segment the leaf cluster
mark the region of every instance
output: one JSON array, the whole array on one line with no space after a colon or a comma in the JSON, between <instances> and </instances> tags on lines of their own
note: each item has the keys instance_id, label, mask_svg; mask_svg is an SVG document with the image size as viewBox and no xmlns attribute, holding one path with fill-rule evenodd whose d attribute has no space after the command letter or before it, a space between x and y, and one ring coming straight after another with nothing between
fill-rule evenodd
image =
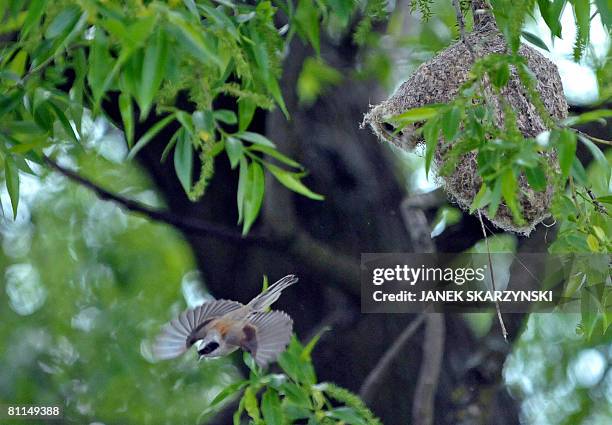
<instances>
[{"instance_id":1,"label":"leaf cluster","mask_svg":"<svg viewBox=\"0 0 612 425\"><path fill-rule=\"evenodd\" d=\"M267 374L255 364L254 360L248 353L244 353L244 361L250 371L250 378L231 384L218 394L201 416L206 417L211 414L225 401L242 391L238 407L233 416L233 424L240 424L243 417L248 417L249 423L257 425L280 425L297 422L301 423L331 425L337 424L358 425L380 425L380 422L364 404L358 396L347 390L330 383L317 383L316 375L311 360L311 353L320 336L319 334L304 347L294 336L287 349L281 356L278 361L283 373Z\"/></svg>"},{"instance_id":2,"label":"leaf cluster","mask_svg":"<svg viewBox=\"0 0 612 425\"><path fill-rule=\"evenodd\" d=\"M319 54L321 27L332 24L343 30L360 9L381 11L382 3L377 0L360 4L350 1L282 1L235 2L231 0L190 0L109 2L94 0L65 0L54 2L46 0L13 0L0 3L0 16L4 17L0 47L0 154L15 212L18 204L19 172L31 172L25 160L42 163L43 150L68 140L80 149L84 141L81 124L84 113L107 116L103 103L116 100L120 114L117 126L123 129L132 159L143 148L162 134L170 134L161 159L172 156L177 177L189 198L196 201L203 195L214 172L215 158L223 153L240 173L237 206L244 233L248 231L259 213L264 191L264 169L290 189L314 199L323 199L301 183L305 173L299 164L280 153L272 142L260 135L247 131L257 108L270 109L277 106L290 117L279 84L284 56L293 37L297 35ZM221 95L235 99L232 110L218 109L215 102ZM152 119L154 124L142 132L140 122ZM187 106L178 99L188 98Z\"/></svg>"}]
</instances>

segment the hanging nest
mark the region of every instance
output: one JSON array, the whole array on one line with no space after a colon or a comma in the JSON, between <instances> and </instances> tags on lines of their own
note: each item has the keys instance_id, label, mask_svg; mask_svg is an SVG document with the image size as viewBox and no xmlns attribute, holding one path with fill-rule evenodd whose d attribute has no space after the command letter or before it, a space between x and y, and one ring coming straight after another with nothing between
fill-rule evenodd
<instances>
[{"instance_id":1,"label":"hanging nest","mask_svg":"<svg viewBox=\"0 0 612 425\"><path fill-rule=\"evenodd\" d=\"M463 41L458 41L419 67L399 88L390 98L375 106L365 115L363 125L369 125L379 138L409 152L424 143L421 135L416 131L423 123L406 126L399 134L386 120L390 117L414 108L437 103L448 103L454 99L463 83L467 82L469 72L473 64L472 56ZM552 181L543 192L534 191L528 184L525 176L521 175L518 180L518 199L525 223L517 225L513 219L510 209L502 202L495 216L491 218L485 208L479 211L499 228L528 236L536 225L548 217L553 190ZM519 51L538 82L535 86L549 114L555 119L566 119L568 107L563 93L561 81L556 66L537 51L525 45L521 45ZM467 212L482 183L478 170L475 152L469 152L461 158L452 174L440 177L441 184L454 201ZM511 69L510 81L500 92L515 112L519 131L526 137L534 137L548 128L532 103L515 70ZM493 17L486 11L476 19L474 31L466 35L466 42L471 46L475 57L480 58L493 53L507 53L506 40L497 28ZM495 111L495 121L503 124L503 113L495 97L487 98ZM440 142L434 157L434 168L440 168L446 147ZM549 154L548 161L556 169L556 158Z\"/></svg>"}]
</instances>

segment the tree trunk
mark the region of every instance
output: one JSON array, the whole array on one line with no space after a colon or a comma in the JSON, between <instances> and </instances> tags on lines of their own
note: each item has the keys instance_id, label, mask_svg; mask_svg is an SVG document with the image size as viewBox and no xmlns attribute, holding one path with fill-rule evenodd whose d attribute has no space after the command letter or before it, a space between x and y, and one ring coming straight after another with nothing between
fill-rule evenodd
<instances>
[{"instance_id":1,"label":"tree trunk","mask_svg":"<svg viewBox=\"0 0 612 425\"><path fill-rule=\"evenodd\" d=\"M313 190L325 195L325 202L313 201L289 191L267 175L263 216L254 230L267 230L284 242L275 247L231 243L191 234L184 234L192 245L207 287L215 297L247 301L261 289L262 274L274 279L289 273L298 274L300 282L284 294L276 306L292 315L298 337L305 339L327 324L332 328L324 334L313 355L319 381L331 380L357 393L367 375L400 333L413 320L413 315L360 314L359 287L359 265L361 252L411 252L412 248L398 209L405 195L403 185L394 171L393 154L368 131L358 129L361 119L368 106L382 97L373 83L347 78L355 66L356 49L347 41L338 45L323 43L323 58L346 76L342 84L333 88L311 106L299 105L295 88L303 60L313 53L298 42L292 42L282 83L291 118L288 122L279 111L257 114L251 130L263 132L279 146L280 150L301 162L310 173L304 182ZM490 423L492 417L499 424L517 424L517 408L501 385L501 368L510 346L491 344L501 338L497 327L485 341L477 341L460 316L446 315L446 332L442 368L435 400L434 424L457 424L467 408L471 413L472 423ZM217 159L215 174L207 193L200 202L193 204L186 199L170 164L160 164L159 159L168 138L169 129L140 153L139 158L167 200L169 209L178 214L194 216L230 226L236 226L236 173L230 170L226 159ZM423 331L419 330L401 351L370 406L386 425L410 423L414 390L421 365ZM438 252L452 252L465 249L481 238L478 220L466 216L449 234L436 241ZM510 329L516 336L521 322L519 317ZM483 358L484 365L473 360ZM431 217L435 209L426 213Z\"/></svg>"}]
</instances>

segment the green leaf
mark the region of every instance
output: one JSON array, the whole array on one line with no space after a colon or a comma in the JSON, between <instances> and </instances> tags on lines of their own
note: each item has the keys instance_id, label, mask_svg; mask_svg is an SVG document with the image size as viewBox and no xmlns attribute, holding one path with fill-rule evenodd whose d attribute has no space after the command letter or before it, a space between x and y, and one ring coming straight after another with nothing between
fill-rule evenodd
<instances>
[{"instance_id":1,"label":"green leaf","mask_svg":"<svg viewBox=\"0 0 612 425\"><path fill-rule=\"evenodd\" d=\"M581 291L581 323L583 326L585 335L587 339L590 339L595 329L599 315L602 312L601 303L597 296L594 292L594 288L583 287Z\"/></svg>"},{"instance_id":2,"label":"green leaf","mask_svg":"<svg viewBox=\"0 0 612 425\"><path fill-rule=\"evenodd\" d=\"M598 252L599 250L599 242L595 236L596 235L590 234L589 233L586 240L590 250L593 252Z\"/></svg>"},{"instance_id":3,"label":"green leaf","mask_svg":"<svg viewBox=\"0 0 612 425\"><path fill-rule=\"evenodd\" d=\"M46 29L45 34L45 38L52 39L57 37L62 34L68 29L73 27L76 23L79 17L80 9L76 6L70 6L63 8L61 12L56 16Z\"/></svg>"},{"instance_id":4,"label":"green leaf","mask_svg":"<svg viewBox=\"0 0 612 425\"><path fill-rule=\"evenodd\" d=\"M527 41L536 46L544 50L549 51L549 49L544 41L536 35L530 32L526 31L522 31L522 35Z\"/></svg>"},{"instance_id":5,"label":"green leaf","mask_svg":"<svg viewBox=\"0 0 612 425\"><path fill-rule=\"evenodd\" d=\"M574 50L574 61L579 61L589 43L590 27L590 1L580 0L570 0L570 2L573 6L574 11L575 21L577 28L576 38Z\"/></svg>"},{"instance_id":6,"label":"green leaf","mask_svg":"<svg viewBox=\"0 0 612 425\"><path fill-rule=\"evenodd\" d=\"M439 141L439 137L440 129L439 124L437 119L432 118L424 125L423 130L423 134L426 144L425 165L426 177L428 180L429 173L433 159L436 148Z\"/></svg>"},{"instance_id":7,"label":"green leaf","mask_svg":"<svg viewBox=\"0 0 612 425\"><path fill-rule=\"evenodd\" d=\"M184 129L178 137L174 153L174 165L177 176L186 193L189 194L192 184L193 160L193 150L190 137Z\"/></svg>"},{"instance_id":8,"label":"green leaf","mask_svg":"<svg viewBox=\"0 0 612 425\"><path fill-rule=\"evenodd\" d=\"M247 129L253 118L256 108L255 102L250 99L243 98L238 101L239 131L243 131Z\"/></svg>"},{"instance_id":9,"label":"green leaf","mask_svg":"<svg viewBox=\"0 0 612 425\"><path fill-rule=\"evenodd\" d=\"M597 198L597 201L608 204L612 204L612 195L608 195L610 196L602 196Z\"/></svg>"},{"instance_id":10,"label":"green leaf","mask_svg":"<svg viewBox=\"0 0 612 425\"><path fill-rule=\"evenodd\" d=\"M342 421L347 424L354 425L367 425L366 421L352 408L348 407L340 407L333 409L326 412L326 416L337 420Z\"/></svg>"},{"instance_id":11,"label":"green leaf","mask_svg":"<svg viewBox=\"0 0 612 425\"><path fill-rule=\"evenodd\" d=\"M238 164L240 160L244 154L244 148L242 142L238 139L229 135L225 140L225 149L229 159L232 169L234 169Z\"/></svg>"},{"instance_id":12,"label":"green leaf","mask_svg":"<svg viewBox=\"0 0 612 425\"><path fill-rule=\"evenodd\" d=\"M561 33L562 27L560 21L560 17L564 7L566 0L554 0L551 2L548 0L538 0L540 12L545 22L551 31L552 35L561 38Z\"/></svg>"},{"instance_id":13,"label":"green leaf","mask_svg":"<svg viewBox=\"0 0 612 425\"><path fill-rule=\"evenodd\" d=\"M289 119L290 117L279 86L278 81L274 77L270 76L266 81L266 86L268 90L276 102L286 118Z\"/></svg>"},{"instance_id":14,"label":"green leaf","mask_svg":"<svg viewBox=\"0 0 612 425\"><path fill-rule=\"evenodd\" d=\"M569 117L562 122L566 125L571 126L587 123L589 122L603 120L607 118L612 118L612 109L599 109L597 110L589 111L573 117Z\"/></svg>"},{"instance_id":15,"label":"green leaf","mask_svg":"<svg viewBox=\"0 0 612 425\"><path fill-rule=\"evenodd\" d=\"M243 234L247 234L258 215L262 204L265 187L265 179L262 166L256 162L251 162L248 167L248 189L244 195L244 204L243 211L244 217Z\"/></svg>"},{"instance_id":16,"label":"green leaf","mask_svg":"<svg viewBox=\"0 0 612 425\"><path fill-rule=\"evenodd\" d=\"M594 0L597 7L597 11L598 11L601 18L602 23L606 28L608 32L612 31L612 0Z\"/></svg>"},{"instance_id":17,"label":"green leaf","mask_svg":"<svg viewBox=\"0 0 612 425\"><path fill-rule=\"evenodd\" d=\"M142 70L142 75L139 84L139 88L140 118L143 119L147 116L151 107L153 100L161 86L166 70L168 59L168 43L164 31L158 30L155 35L148 43L145 49Z\"/></svg>"},{"instance_id":18,"label":"green leaf","mask_svg":"<svg viewBox=\"0 0 612 425\"><path fill-rule=\"evenodd\" d=\"M245 409L248 415L257 422L261 419L259 409L257 398L253 389L250 385L246 389L243 396L244 404Z\"/></svg>"},{"instance_id":19,"label":"green leaf","mask_svg":"<svg viewBox=\"0 0 612 425\"><path fill-rule=\"evenodd\" d=\"M533 190L538 191L543 191L546 187L547 183L546 176L543 170L539 167L535 167L531 168L525 168L525 174L527 178L529 184Z\"/></svg>"},{"instance_id":20,"label":"green leaf","mask_svg":"<svg viewBox=\"0 0 612 425\"><path fill-rule=\"evenodd\" d=\"M199 11L198 13L197 7L194 0L183 0L183 3L194 17L198 19L199 19Z\"/></svg>"},{"instance_id":21,"label":"green leaf","mask_svg":"<svg viewBox=\"0 0 612 425\"><path fill-rule=\"evenodd\" d=\"M300 180L296 173L290 172L275 166L269 163L265 163L266 168L270 171L279 182L289 189L295 192L314 200L324 200L324 196L313 192L304 185Z\"/></svg>"},{"instance_id":22,"label":"green leaf","mask_svg":"<svg viewBox=\"0 0 612 425\"><path fill-rule=\"evenodd\" d=\"M489 204L488 213L490 217L495 217L496 214L501 201L502 195L502 179L496 179L493 188L491 192L491 200Z\"/></svg>"},{"instance_id":23,"label":"green leaf","mask_svg":"<svg viewBox=\"0 0 612 425\"><path fill-rule=\"evenodd\" d=\"M576 149L576 136L574 132L568 129L562 129L559 133L559 137L557 144L559 159L559 163L564 181L568 177L575 157Z\"/></svg>"},{"instance_id":24,"label":"green leaf","mask_svg":"<svg viewBox=\"0 0 612 425\"><path fill-rule=\"evenodd\" d=\"M253 144L247 148L251 151L261 152L279 161L284 164L297 169L302 169L302 166L297 162L283 154L274 148L261 144Z\"/></svg>"},{"instance_id":25,"label":"green leaf","mask_svg":"<svg viewBox=\"0 0 612 425\"><path fill-rule=\"evenodd\" d=\"M268 388L266 392L263 394L261 404L261 409L263 416L264 421L266 425L283 425L283 415L279 398L277 392L270 388Z\"/></svg>"},{"instance_id":26,"label":"green leaf","mask_svg":"<svg viewBox=\"0 0 612 425\"><path fill-rule=\"evenodd\" d=\"M113 59L109 52L108 40L101 27L96 27L94 38L90 45L89 54L87 79L92 91L92 94L95 102L94 109L96 108L106 89L105 82L108 76L111 72Z\"/></svg>"},{"instance_id":27,"label":"green leaf","mask_svg":"<svg viewBox=\"0 0 612 425\"><path fill-rule=\"evenodd\" d=\"M207 136L209 139L204 138L207 142L212 137L215 130L215 125L214 120L213 111L207 109L203 111L194 111L192 115L192 122L194 126L197 133L204 131L209 134Z\"/></svg>"},{"instance_id":28,"label":"green leaf","mask_svg":"<svg viewBox=\"0 0 612 425\"><path fill-rule=\"evenodd\" d=\"M601 227L593 225L592 228L595 235L603 242L605 242L607 239L606 235L604 231Z\"/></svg>"},{"instance_id":29,"label":"green leaf","mask_svg":"<svg viewBox=\"0 0 612 425\"><path fill-rule=\"evenodd\" d=\"M308 343L304 348L300 356L300 359L305 362L311 362L311 353L323 334L330 329L327 327L322 328Z\"/></svg>"},{"instance_id":30,"label":"green leaf","mask_svg":"<svg viewBox=\"0 0 612 425\"><path fill-rule=\"evenodd\" d=\"M246 381L240 381L229 385L219 392L211 402L209 407L212 407L220 403L229 397L233 395L238 392L249 383Z\"/></svg>"},{"instance_id":31,"label":"green leaf","mask_svg":"<svg viewBox=\"0 0 612 425\"><path fill-rule=\"evenodd\" d=\"M243 221L243 214L244 202L245 194L250 190L250 186L248 170L248 164L245 158L241 157L239 163L240 164L239 171L239 176L237 192L238 225Z\"/></svg>"},{"instance_id":32,"label":"green leaf","mask_svg":"<svg viewBox=\"0 0 612 425\"><path fill-rule=\"evenodd\" d=\"M245 351L243 353L243 360L245 364L253 374L258 375L259 371L259 368L255 361L254 357L249 353Z\"/></svg>"},{"instance_id":33,"label":"green leaf","mask_svg":"<svg viewBox=\"0 0 612 425\"><path fill-rule=\"evenodd\" d=\"M29 33L31 29L39 23L46 6L47 0L31 0L27 8L27 14L21 29L21 40L25 39Z\"/></svg>"},{"instance_id":34,"label":"green leaf","mask_svg":"<svg viewBox=\"0 0 612 425\"><path fill-rule=\"evenodd\" d=\"M78 144L79 142L79 138L65 114L60 107L58 107L54 102L50 101L46 104L53 110L64 130L67 136L73 141Z\"/></svg>"},{"instance_id":35,"label":"green leaf","mask_svg":"<svg viewBox=\"0 0 612 425\"><path fill-rule=\"evenodd\" d=\"M169 12L168 17L169 21L178 29L177 34L182 40L186 51L201 62L205 64L212 64L221 70L224 66L220 58L216 53L214 48L210 44L209 38L213 38L209 34L203 35L204 33L200 27L196 27L186 20L179 14L175 12Z\"/></svg>"},{"instance_id":36,"label":"green leaf","mask_svg":"<svg viewBox=\"0 0 612 425\"><path fill-rule=\"evenodd\" d=\"M26 50L22 49L17 53L9 64L8 69L20 78L24 75L28 54Z\"/></svg>"},{"instance_id":37,"label":"green leaf","mask_svg":"<svg viewBox=\"0 0 612 425\"><path fill-rule=\"evenodd\" d=\"M302 66L297 83L297 90L299 102L311 105L315 102L317 98L321 95L330 87L334 85L338 85L342 80L343 76L341 72L325 63L322 59L306 58Z\"/></svg>"},{"instance_id":38,"label":"green leaf","mask_svg":"<svg viewBox=\"0 0 612 425\"><path fill-rule=\"evenodd\" d=\"M273 142L264 136L260 134L251 132L242 132L235 135L243 140L256 144L266 146L272 148L276 147Z\"/></svg>"},{"instance_id":39,"label":"green leaf","mask_svg":"<svg viewBox=\"0 0 612 425\"><path fill-rule=\"evenodd\" d=\"M611 170L608 163L607 159L605 155L598 146L589 139L578 132L577 136L580 141L585 145L590 152L596 162L601 166L605 173L605 179L607 182L610 178Z\"/></svg>"},{"instance_id":40,"label":"green leaf","mask_svg":"<svg viewBox=\"0 0 612 425\"><path fill-rule=\"evenodd\" d=\"M243 388L248 385L248 381L244 380L243 381L235 382L227 386L216 395L209 405L198 417L197 423L200 423L203 418L205 418L216 410L216 409L222 402L235 395Z\"/></svg>"},{"instance_id":41,"label":"green leaf","mask_svg":"<svg viewBox=\"0 0 612 425\"><path fill-rule=\"evenodd\" d=\"M134 131L133 112L131 96L126 93L121 93L119 97L119 104L120 112L122 120L127 143L129 148L132 148L134 141Z\"/></svg>"},{"instance_id":42,"label":"green leaf","mask_svg":"<svg viewBox=\"0 0 612 425\"><path fill-rule=\"evenodd\" d=\"M143 148L165 127L171 122L175 119L175 114L170 114L159 121L154 125L142 136L141 136L132 149L129 153L127 159L129 160L133 159L138 152Z\"/></svg>"},{"instance_id":43,"label":"green leaf","mask_svg":"<svg viewBox=\"0 0 612 425\"><path fill-rule=\"evenodd\" d=\"M493 68L488 71L492 83L496 88L500 89L504 87L508 83L510 75L510 71L507 61L502 61L504 62L497 63Z\"/></svg>"},{"instance_id":44,"label":"green leaf","mask_svg":"<svg viewBox=\"0 0 612 425\"><path fill-rule=\"evenodd\" d=\"M454 106L443 115L441 120L442 130L444 137L447 142L453 141L457 135L462 115L460 107Z\"/></svg>"},{"instance_id":45,"label":"green leaf","mask_svg":"<svg viewBox=\"0 0 612 425\"><path fill-rule=\"evenodd\" d=\"M193 116L186 112L181 110L179 110L175 112L176 119L180 122L181 126L186 130L188 134L193 135L191 136L195 135L195 131L194 127Z\"/></svg>"},{"instance_id":46,"label":"green leaf","mask_svg":"<svg viewBox=\"0 0 612 425\"><path fill-rule=\"evenodd\" d=\"M289 113L287 109L275 74L272 70L270 56L266 41L256 25L252 21L249 26L249 34L252 44L250 45L253 56L257 65L257 69L265 85L267 90L278 105L287 119L289 118Z\"/></svg>"},{"instance_id":47,"label":"green leaf","mask_svg":"<svg viewBox=\"0 0 612 425\"><path fill-rule=\"evenodd\" d=\"M208 6L204 4L198 4L197 7L204 11L207 17L211 18L219 29L229 32L232 37L236 39L240 39L240 35L237 28L235 24L223 10L222 8L218 9L213 8ZM227 6L233 9L235 9L235 6Z\"/></svg>"},{"instance_id":48,"label":"green leaf","mask_svg":"<svg viewBox=\"0 0 612 425\"><path fill-rule=\"evenodd\" d=\"M226 124L232 125L237 123L238 121L236 115L233 111L224 109L219 109L221 110L214 110L213 115L215 120L220 121Z\"/></svg>"},{"instance_id":49,"label":"green leaf","mask_svg":"<svg viewBox=\"0 0 612 425\"><path fill-rule=\"evenodd\" d=\"M120 34L119 38L125 51L126 47L130 55L135 50L141 47L149 37L153 31L157 22L157 13L140 17L133 23L127 27L124 33Z\"/></svg>"},{"instance_id":50,"label":"green leaf","mask_svg":"<svg viewBox=\"0 0 612 425\"><path fill-rule=\"evenodd\" d=\"M470 207L470 213L474 213L475 211L484 207L490 202L491 194L484 182L481 186L479 191L475 197Z\"/></svg>"},{"instance_id":51,"label":"green leaf","mask_svg":"<svg viewBox=\"0 0 612 425\"><path fill-rule=\"evenodd\" d=\"M20 184L18 168L16 163L12 156L6 154L5 159L5 182L8 193L11 201L13 213L13 218L16 219L19 200L19 194Z\"/></svg>"},{"instance_id":52,"label":"green leaf","mask_svg":"<svg viewBox=\"0 0 612 425\"><path fill-rule=\"evenodd\" d=\"M36 123L42 128L50 132L53 130L53 126L55 121L54 116L54 112L51 105L50 101L45 100L38 103L35 101L33 111L33 116ZM36 100L36 94L35 97Z\"/></svg>"},{"instance_id":53,"label":"green leaf","mask_svg":"<svg viewBox=\"0 0 612 425\"><path fill-rule=\"evenodd\" d=\"M0 117L16 108L19 104L23 95L23 90L16 90L7 96L0 92Z\"/></svg>"},{"instance_id":54,"label":"green leaf","mask_svg":"<svg viewBox=\"0 0 612 425\"><path fill-rule=\"evenodd\" d=\"M425 107L413 108L408 110L400 114L392 116L387 118L387 121L394 122L404 126L417 122L428 120L434 117L438 114L438 106L423 106Z\"/></svg>"},{"instance_id":55,"label":"green leaf","mask_svg":"<svg viewBox=\"0 0 612 425\"><path fill-rule=\"evenodd\" d=\"M289 401L299 407L303 407L308 409L311 408L312 403L308 393L299 386L292 382L285 382L281 387L281 391ZM286 371L284 367L282 368Z\"/></svg>"},{"instance_id":56,"label":"green leaf","mask_svg":"<svg viewBox=\"0 0 612 425\"><path fill-rule=\"evenodd\" d=\"M318 56L320 55L319 14L318 6L311 0L299 0L298 5L293 17L297 27L298 33L303 40L305 39L309 41Z\"/></svg>"},{"instance_id":57,"label":"green leaf","mask_svg":"<svg viewBox=\"0 0 612 425\"><path fill-rule=\"evenodd\" d=\"M241 417L243 412L244 412L245 399L246 398L242 397L239 403L238 409L234 412L233 417L233 424L236 425L240 425L241 423Z\"/></svg>"},{"instance_id":58,"label":"green leaf","mask_svg":"<svg viewBox=\"0 0 612 425\"><path fill-rule=\"evenodd\" d=\"M502 176L501 191L504 199L513 216L515 222L520 224L524 222L524 221L521 215L520 207L518 203L518 189L516 176L511 168L507 168Z\"/></svg>"},{"instance_id":59,"label":"green leaf","mask_svg":"<svg viewBox=\"0 0 612 425\"><path fill-rule=\"evenodd\" d=\"M577 183L583 186L588 186L588 178L584 167L578 158L575 156L571 166L571 174Z\"/></svg>"}]
</instances>

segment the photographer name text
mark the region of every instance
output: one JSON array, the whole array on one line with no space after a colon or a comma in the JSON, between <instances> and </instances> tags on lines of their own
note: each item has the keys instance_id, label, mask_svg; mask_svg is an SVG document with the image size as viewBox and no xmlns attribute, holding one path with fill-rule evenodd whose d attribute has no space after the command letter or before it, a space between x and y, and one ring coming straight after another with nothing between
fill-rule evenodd
<instances>
[{"instance_id":1,"label":"photographer name text","mask_svg":"<svg viewBox=\"0 0 612 425\"><path fill-rule=\"evenodd\" d=\"M386 293L383 291L379 290L372 293L373 300L376 302L443 302L447 303L460 302L553 302L553 295L552 291L504 291L498 290L494 291L484 290L458 290L436 291L425 291L418 293L403 290L391 293Z\"/></svg>"}]
</instances>

